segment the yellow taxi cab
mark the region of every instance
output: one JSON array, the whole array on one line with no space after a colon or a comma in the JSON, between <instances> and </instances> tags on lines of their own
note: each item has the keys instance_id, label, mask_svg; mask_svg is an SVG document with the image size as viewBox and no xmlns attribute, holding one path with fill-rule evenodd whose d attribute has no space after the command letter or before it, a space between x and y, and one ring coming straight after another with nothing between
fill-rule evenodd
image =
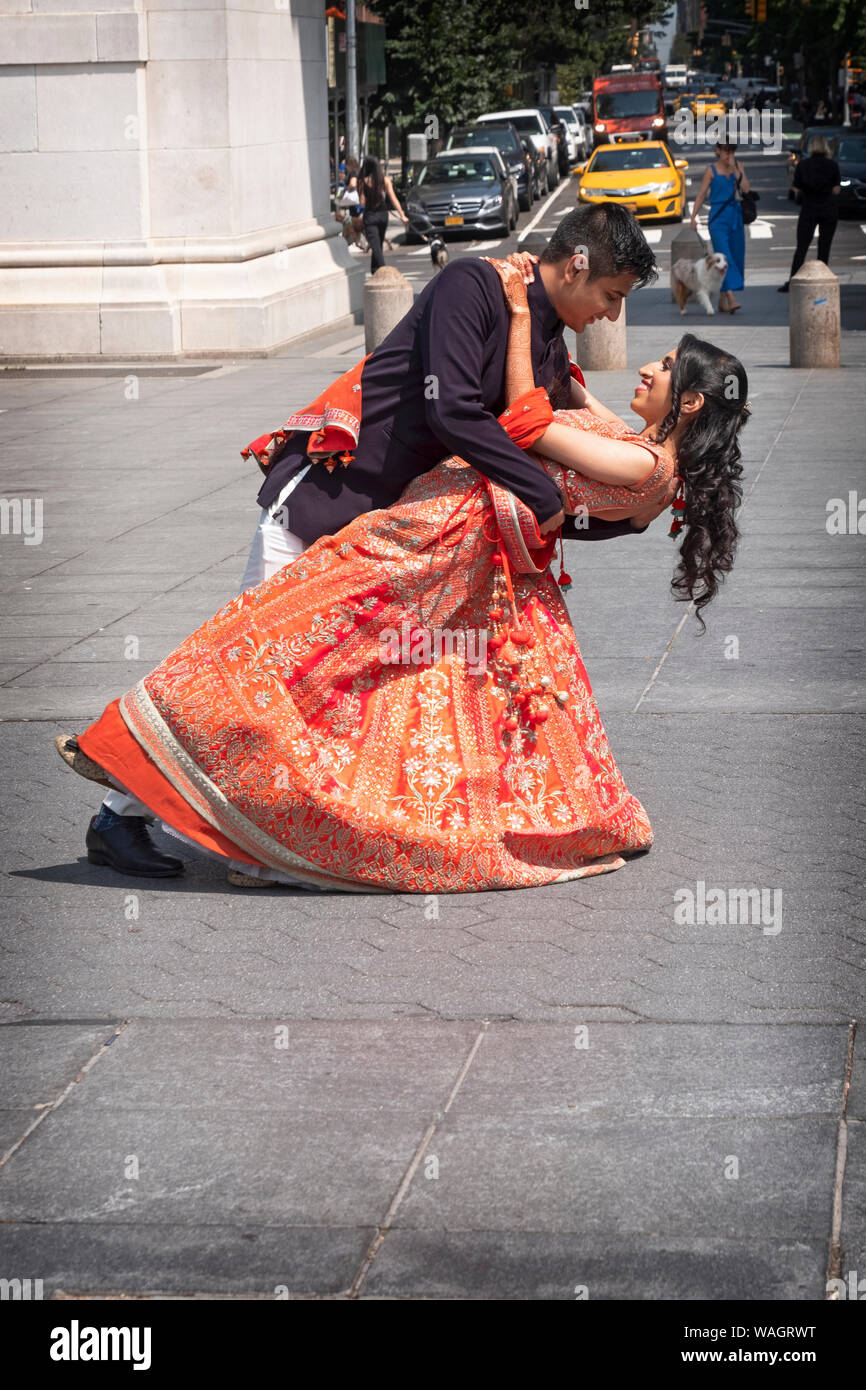
<instances>
[{"instance_id":1,"label":"yellow taxi cab","mask_svg":"<svg viewBox=\"0 0 866 1390\"><path fill-rule=\"evenodd\" d=\"M689 167L686 160L673 158L666 144L660 140L597 146L588 162L577 166L574 171L580 180L577 192L578 203L584 205L605 201L616 201L631 210L639 221L655 218L673 218L682 221L685 205L685 170Z\"/></svg>"},{"instance_id":2,"label":"yellow taxi cab","mask_svg":"<svg viewBox=\"0 0 866 1390\"><path fill-rule=\"evenodd\" d=\"M727 109L725 103L716 93L708 92L698 94L690 101L690 108L693 116L697 118L702 115L706 118L712 116L725 116Z\"/></svg>"}]
</instances>

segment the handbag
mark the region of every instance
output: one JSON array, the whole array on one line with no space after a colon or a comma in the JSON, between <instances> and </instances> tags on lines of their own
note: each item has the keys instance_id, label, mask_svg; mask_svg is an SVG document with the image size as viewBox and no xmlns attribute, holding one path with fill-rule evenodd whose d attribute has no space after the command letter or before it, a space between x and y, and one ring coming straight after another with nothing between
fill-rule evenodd
<instances>
[{"instance_id":1,"label":"handbag","mask_svg":"<svg viewBox=\"0 0 866 1390\"><path fill-rule=\"evenodd\" d=\"M757 217L757 209L756 204L760 197L758 192L750 189L748 192L739 194L742 216L744 225L748 225L755 221Z\"/></svg>"}]
</instances>

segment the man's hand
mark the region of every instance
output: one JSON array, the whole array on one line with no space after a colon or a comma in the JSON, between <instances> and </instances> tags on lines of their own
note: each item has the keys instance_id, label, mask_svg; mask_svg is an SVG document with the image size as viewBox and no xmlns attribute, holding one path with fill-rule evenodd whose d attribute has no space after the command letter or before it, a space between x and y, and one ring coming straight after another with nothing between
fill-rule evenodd
<instances>
[{"instance_id":1,"label":"man's hand","mask_svg":"<svg viewBox=\"0 0 866 1390\"><path fill-rule=\"evenodd\" d=\"M679 478L673 477L662 500L635 513L629 518L631 527L640 530L647 526L662 513L665 509L671 505L676 495Z\"/></svg>"},{"instance_id":2,"label":"man's hand","mask_svg":"<svg viewBox=\"0 0 866 1390\"><path fill-rule=\"evenodd\" d=\"M539 531L542 535L546 535L553 531L557 530L564 524L565 520L564 510L560 510L545 522L538 522Z\"/></svg>"}]
</instances>

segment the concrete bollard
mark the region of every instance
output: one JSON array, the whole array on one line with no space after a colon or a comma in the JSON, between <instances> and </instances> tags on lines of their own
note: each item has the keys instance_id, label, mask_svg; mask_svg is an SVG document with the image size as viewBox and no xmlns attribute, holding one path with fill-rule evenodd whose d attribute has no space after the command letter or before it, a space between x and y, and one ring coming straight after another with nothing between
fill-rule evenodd
<instances>
[{"instance_id":1,"label":"concrete bollard","mask_svg":"<svg viewBox=\"0 0 866 1390\"><path fill-rule=\"evenodd\" d=\"M690 224L686 224L672 239L670 251L670 261L671 269L677 260L683 258L694 261L710 253L711 245L704 241L697 232L692 229ZM675 303L675 296L673 290L673 280L671 276L671 300Z\"/></svg>"},{"instance_id":2,"label":"concrete bollard","mask_svg":"<svg viewBox=\"0 0 866 1390\"><path fill-rule=\"evenodd\" d=\"M789 293L789 359L791 367L824 368L836 368L840 367L841 329L839 280L824 262L809 259L790 282Z\"/></svg>"},{"instance_id":3,"label":"concrete bollard","mask_svg":"<svg viewBox=\"0 0 866 1390\"><path fill-rule=\"evenodd\" d=\"M411 284L401 272L394 267L385 265L365 282L363 294L363 312L365 331L365 348L367 355L380 345L412 307L414 302L414 292Z\"/></svg>"},{"instance_id":4,"label":"concrete bollard","mask_svg":"<svg viewBox=\"0 0 866 1390\"><path fill-rule=\"evenodd\" d=\"M626 304L623 300L619 317L613 322L603 318L588 326L577 337L577 364L585 371L621 370L626 368Z\"/></svg>"}]
</instances>

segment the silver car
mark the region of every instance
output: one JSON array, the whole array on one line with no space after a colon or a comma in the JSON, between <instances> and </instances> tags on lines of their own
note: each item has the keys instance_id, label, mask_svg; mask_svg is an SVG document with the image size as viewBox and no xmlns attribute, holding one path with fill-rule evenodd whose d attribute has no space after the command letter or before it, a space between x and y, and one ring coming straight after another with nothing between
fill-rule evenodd
<instances>
[{"instance_id":1,"label":"silver car","mask_svg":"<svg viewBox=\"0 0 866 1390\"><path fill-rule=\"evenodd\" d=\"M576 111L574 107L569 105L556 105L553 112L565 127L567 134L569 159L573 162L583 160L589 155L589 148L587 142L586 123L582 112Z\"/></svg>"},{"instance_id":2,"label":"silver car","mask_svg":"<svg viewBox=\"0 0 866 1390\"><path fill-rule=\"evenodd\" d=\"M519 213L516 183L506 167L499 150L492 146L446 150L427 162L408 192L406 205L409 227L406 240L412 242L425 239L434 233L444 234L450 231L469 231L485 234L507 234L516 227Z\"/></svg>"},{"instance_id":3,"label":"silver car","mask_svg":"<svg viewBox=\"0 0 866 1390\"><path fill-rule=\"evenodd\" d=\"M520 135L531 139L536 148L544 152L548 169L548 182L550 189L556 188L560 178L556 142L554 136L542 114L537 108L521 108L516 110L485 113L476 119L474 125L485 124L497 125L505 121L514 125Z\"/></svg>"}]
</instances>

